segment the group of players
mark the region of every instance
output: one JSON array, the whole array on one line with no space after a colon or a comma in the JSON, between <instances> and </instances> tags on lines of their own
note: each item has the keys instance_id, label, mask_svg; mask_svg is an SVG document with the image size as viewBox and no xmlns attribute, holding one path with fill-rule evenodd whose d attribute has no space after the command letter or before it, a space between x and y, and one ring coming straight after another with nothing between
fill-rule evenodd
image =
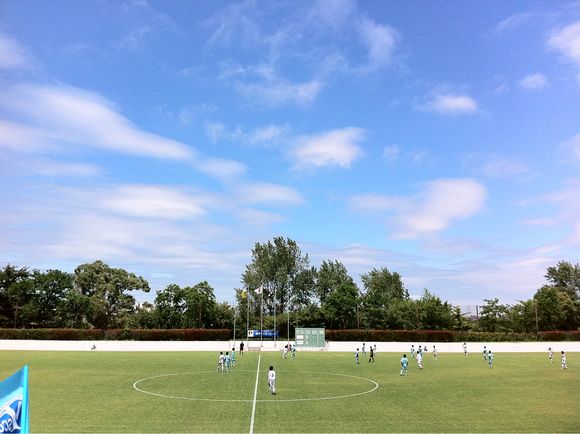
<instances>
[{"instance_id":1,"label":"group of players","mask_svg":"<svg viewBox=\"0 0 580 434\"><path fill-rule=\"evenodd\" d=\"M225 354L222 352L220 352L217 365L216 372L230 372L230 367L236 367L236 351L233 347L231 353L226 351Z\"/></svg>"}]
</instances>

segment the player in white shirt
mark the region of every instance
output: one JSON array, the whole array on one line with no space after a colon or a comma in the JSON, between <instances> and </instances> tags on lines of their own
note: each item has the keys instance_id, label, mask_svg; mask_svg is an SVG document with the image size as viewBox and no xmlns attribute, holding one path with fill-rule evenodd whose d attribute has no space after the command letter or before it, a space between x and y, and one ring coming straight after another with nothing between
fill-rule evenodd
<instances>
[{"instance_id":1,"label":"player in white shirt","mask_svg":"<svg viewBox=\"0 0 580 434\"><path fill-rule=\"evenodd\" d=\"M553 351L550 346L548 349L548 352L549 358L551 365L553 362Z\"/></svg>"},{"instance_id":2,"label":"player in white shirt","mask_svg":"<svg viewBox=\"0 0 580 434\"><path fill-rule=\"evenodd\" d=\"M567 365L565 352L562 349L561 354L561 368L562 370L567 369Z\"/></svg>"},{"instance_id":3,"label":"player in white shirt","mask_svg":"<svg viewBox=\"0 0 580 434\"><path fill-rule=\"evenodd\" d=\"M422 362L423 358L422 354L421 352L417 352L416 359L417 360L418 368L422 370L423 368Z\"/></svg>"},{"instance_id":4,"label":"player in white shirt","mask_svg":"<svg viewBox=\"0 0 580 434\"><path fill-rule=\"evenodd\" d=\"M269 391L271 395L276 395L275 387L276 383L276 374L272 365L269 367L268 376L268 381Z\"/></svg>"},{"instance_id":5,"label":"player in white shirt","mask_svg":"<svg viewBox=\"0 0 580 434\"><path fill-rule=\"evenodd\" d=\"M465 342L464 342L462 346L463 346L464 354L466 357L467 355L467 346Z\"/></svg>"},{"instance_id":6,"label":"player in white shirt","mask_svg":"<svg viewBox=\"0 0 580 434\"><path fill-rule=\"evenodd\" d=\"M222 351L220 354L218 360L218 364L216 370L217 371L225 372L224 371L224 367L225 357Z\"/></svg>"},{"instance_id":7,"label":"player in white shirt","mask_svg":"<svg viewBox=\"0 0 580 434\"><path fill-rule=\"evenodd\" d=\"M435 344L433 347L433 358L436 360L438 360L438 354Z\"/></svg>"}]
</instances>

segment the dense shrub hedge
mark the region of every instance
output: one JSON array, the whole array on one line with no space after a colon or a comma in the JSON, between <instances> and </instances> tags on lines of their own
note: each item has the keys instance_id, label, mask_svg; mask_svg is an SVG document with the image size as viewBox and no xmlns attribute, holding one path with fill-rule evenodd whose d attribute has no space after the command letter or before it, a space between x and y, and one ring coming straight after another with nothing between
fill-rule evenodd
<instances>
[{"instance_id":1,"label":"dense shrub hedge","mask_svg":"<svg viewBox=\"0 0 580 434\"><path fill-rule=\"evenodd\" d=\"M149 341L197 341L228 340L232 337L232 331L228 329L117 329L111 329L107 330L97 329L0 329L0 339L20 339L43 340L126 340Z\"/></svg>"},{"instance_id":2,"label":"dense shrub hedge","mask_svg":"<svg viewBox=\"0 0 580 434\"><path fill-rule=\"evenodd\" d=\"M363 342L367 341L380 342L461 342L465 341L474 342L497 342L546 341L580 341L580 331L555 331L535 333L500 333L478 332L445 331L435 330L364 330L354 329L352 330L326 330L326 341L358 341Z\"/></svg>"},{"instance_id":3,"label":"dense shrub hedge","mask_svg":"<svg viewBox=\"0 0 580 434\"><path fill-rule=\"evenodd\" d=\"M341 330L330 330L326 329L326 341L394 342L504 342L541 341L580 341L580 331L549 331L537 333L504 333L470 332L431 330L365 330L361 329ZM62 340L125 340L148 341L207 341L220 340L225 341L232 339L232 331L228 329L112 329L108 330L96 329L0 329L0 339Z\"/></svg>"}]
</instances>

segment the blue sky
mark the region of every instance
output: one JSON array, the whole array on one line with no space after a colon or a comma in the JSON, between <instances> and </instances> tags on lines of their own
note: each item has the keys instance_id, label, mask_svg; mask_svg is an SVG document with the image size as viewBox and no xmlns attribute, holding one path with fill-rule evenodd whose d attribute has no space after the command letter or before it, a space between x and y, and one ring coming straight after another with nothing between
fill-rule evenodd
<instances>
[{"instance_id":1,"label":"blue sky","mask_svg":"<svg viewBox=\"0 0 580 434\"><path fill-rule=\"evenodd\" d=\"M139 298L149 301L168 284L192 285L206 279L215 289L217 299L231 301L254 245L280 235L294 239L316 267L324 260L340 260L358 282L360 274L382 266L399 273L413 297L426 288L454 304L478 304L483 298L498 297L506 304L531 297L544 282L545 269L561 260L579 262L580 240L580 3L572 1L307 1L303 2L125 1L1 1L0 13L0 263L72 271L77 265L99 259L145 277L154 291Z\"/></svg>"}]
</instances>

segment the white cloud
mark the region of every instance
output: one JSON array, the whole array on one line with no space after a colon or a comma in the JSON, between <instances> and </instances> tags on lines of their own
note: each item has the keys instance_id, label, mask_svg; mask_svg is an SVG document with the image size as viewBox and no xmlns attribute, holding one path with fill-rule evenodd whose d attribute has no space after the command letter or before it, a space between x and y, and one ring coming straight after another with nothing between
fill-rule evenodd
<instances>
[{"instance_id":1,"label":"white cloud","mask_svg":"<svg viewBox=\"0 0 580 434\"><path fill-rule=\"evenodd\" d=\"M237 194L236 197L241 203L248 204L260 204L258 203L277 205L299 205L305 202L304 200L298 192L293 188L281 185L269 183L243 183L235 188Z\"/></svg>"},{"instance_id":2,"label":"white cloud","mask_svg":"<svg viewBox=\"0 0 580 434\"><path fill-rule=\"evenodd\" d=\"M349 168L353 161L357 159L362 153L359 143L364 139L365 133L364 129L350 127L326 132L321 134L308 136L302 136L297 139L297 145L293 152L293 157L296 162L296 167L300 169L314 167L337 166L344 168Z\"/></svg>"},{"instance_id":3,"label":"white cloud","mask_svg":"<svg viewBox=\"0 0 580 434\"><path fill-rule=\"evenodd\" d=\"M198 167L201 171L222 179L234 178L242 175L247 172L247 168L245 164L232 160L209 158L211 159L206 159L198 163Z\"/></svg>"},{"instance_id":4,"label":"white cloud","mask_svg":"<svg viewBox=\"0 0 580 434\"><path fill-rule=\"evenodd\" d=\"M103 208L123 215L135 217L179 219L197 216L205 214L205 208L201 199L190 194L169 187L150 185L124 185L107 192L105 197L100 200Z\"/></svg>"},{"instance_id":5,"label":"white cloud","mask_svg":"<svg viewBox=\"0 0 580 434\"><path fill-rule=\"evenodd\" d=\"M393 160L398 158L400 154L400 149L398 145L389 145L391 146L386 146L383 150L383 157L390 160Z\"/></svg>"},{"instance_id":6,"label":"white cloud","mask_svg":"<svg viewBox=\"0 0 580 434\"><path fill-rule=\"evenodd\" d=\"M520 26L534 16L530 13L523 13L519 12L511 15L507 18L498 23L494 29L496 33L500 33L505 32L509 30L513 30Z\"/></svg>"},{"instance_id":7,"label":"white cloud","mask_svg":"<svg viewBox=\"0 0 580 434\"><path fill-rule=\"evenodd\" d=\"M580 163L580 133L574 136L562 144L562 146L567 153L571 156L572 160L576 162L576 163Z\"/></svg>"},{"instance_id":8,"label":"white cloud","mask_svg":"<svg viewBox=\"0 0 580 434\"><path fill-rule=\"evenodd\" d=\"M287 126L274 125L272 124L265 127L259 128L253 131L249 134L248 141L252 144L256 144L272 142L276 142L285 135L287 130L288 130Z\"/></svg>"},{"instance_id":9,"label":"white cloud","mask_svg":"<svg viewBox=\"0 0 580 434\"><path fill-rule=\"evenodd\" d=\"M468 95L448 94L438 94L425 104L424 109L433 112L444 115L449 115L470 114L478 112L478 106L475 100Z\"/></svg>"},{"instance_id":10,"label":"white cloud","mask_svg":"<svg viewBox=\"0 0 580 434\"><path fill-rule=\"evenodd\" d=\"M18 42L7 35L0 32L0 70L21 69L29 68L32 66L32 62L26 51Z\"/></svg>"},{"instance_id":11,"label":"white cloud","mask_svg":"<svg viewBox=\"0 0 580 434\"><path fill-rule=\"evenodd\" d=\"M547 79L543 74L539 73L535 73L527 76L522 79L519 83L520 87L526 90L536 90L543 89L548 83Z\"/></svg>"},{"instance_id":12,"label":"white cloud","mask_svg":"<svg viewBox=\"0 0 580 434\"><path fill-rule=\"evenodd\" d=\"M516 159L510 157L500 156L489 156L481 169L481 173L488 177L500 179L502 178L527 177L531 174L527 165Z\"/></svg>"},{"instance_id":13,"label":"white cloud","mask_svg":"<svg viewBox=\"0 0 580 434\"><path fill-rule=\"evenodd\" d=\"M364 69L371 71L387 65L391 62L397 38L397 32L390 26L379 24L370 19L366 18L361 21L358 29L363 43L367 49L368 61L368 65Z\"/></svg>"},{"instance_id":14,"label":"white cloud","mask_svg":"<svg viewBox=\"0 0 580 434\"><path fill-rule=\"evenodd\" d=\"M184 144L158 135L142 131L115 110L112 103L94 93L71 87L47 86L23 84L8 89L0 103L6 111L15 112L23 118L19 127L13 130L24 132L31 130L35 136L43 134L40 141L55 145L72 144L98 147L128 154L164 159L194 161L195 151ZM26 144L32 146L37 144Z\"/></svg>"},{"instance_id":15,"label":"white cloud","mask_svg":"<svg viewBox=\"0 0 580 434\"><path fill-rule=\"evenodd\" d=\"M276 78L277 79L257 82L242 82L240 81L235 84L235 88L244 96L250 100L256 99L261 102L274 107L281 106L288 104L295 104L301 106L310 104L314 101L322 89L324 84L322 81L315 79L301 83L292 83L288 80Z\"/></svg>"},{"instance_id":16,"label":"white cloud","mask_svg":"<svg viewBox=\"0 0 580 434\"><path fill-rule=\"evenodd\" d=\"M480 211L484 204L487 195L486 188L476 181L469 179L438 179L425 184L423 190L418 194L407 197L396 197L376 195L362 195L351 198L350 205L354 210L370 210L393 213L392 221L395 227L392 237L403 239L414 239L422 236L434 234L446 229L455 221L469 217Z\"/></svg>"},{"instance_id":17,"label":"white cloud","mask_svg":"<svg viewBox=\"0 0 580 434\"><path fill-rule=\"evenodd\" d=\"M578 21L552 33L547 42L549 47L557 51L566 58L570 60L580 67L580 21Z\"/></svg>"}]
</instances>

